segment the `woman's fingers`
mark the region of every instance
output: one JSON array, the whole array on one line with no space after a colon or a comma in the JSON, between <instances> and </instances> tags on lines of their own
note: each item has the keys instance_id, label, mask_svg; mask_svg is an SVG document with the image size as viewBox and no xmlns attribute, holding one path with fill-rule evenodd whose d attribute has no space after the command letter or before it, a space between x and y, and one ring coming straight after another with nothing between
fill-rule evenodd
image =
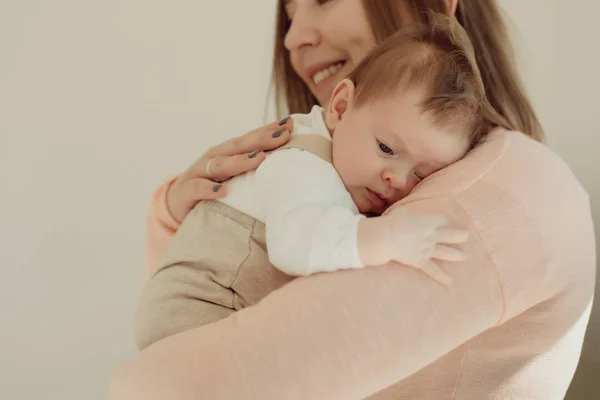
<instances>
[{"instance_id":1,"label":"woman's fingers","mask_svg":"<svg viewBox=\"0 0 600 400\"><path fill-rule=\"evenodd\" d=\"M293 120L289 118L262 127L238 137L233 138L225 142L215 146L208 150L203 157L212 158L222 156L229 156L252 152L258 150L268 151L279 147L285 144L289 139L290 132L293 127Z\"/></svg>"},{"instance_id":2,"label":"woman's fingers","mask_svg":"<svg viewBox=\"0 0 600 400\"><path fill-rule=\"evenodd\" d=\"M218 183L251 170L256 169L265 158L264 151L275 149L288 142L293 125L293 119L286 118L281 121L277 121L236 138L231 139L210 149L181 175L170 187L167 193L167 206L175 220L182 221L190 210L195 206L198 201L223 197L227 193L224 185Z\"/></svg>"},{"instance_id":3,"label":"woman's fingers","mask_svg":"<svg viewBox=\"0 0 600 400\"><path fill-rule=\"evenodd\" d=\"M167 193L167 207L175 220L182 222L185 217L194 206L201 200L210 200L224 197L227 193L227 189L224 184L201 178L192 178L184 181L180 180L174 182Z\"/></svg>"},{"instance_id":4,"label":"woman's fingers","mask_svg":"<svg viewBox=\"0 0 600 400\"><path fill-rule=\"evenodd\" d=\"M207 200L221 198L227 194L227 190L226 186L222 183L217 182L206 179L198 178L199 179L194 179L187 182L187 189L189 192L189 198L196 200Z\"/></svg>"},{"instance_id":5,"label":"woman's fingers","mask_svg":"<svg viewBox=\"0 0 600 400\"><path fill-rule=\"evenodd\" d=\"M196 176L214 181L221 182L238 175L256 169L265 158L265 153L261 151L254 151L250 153L228 156L218 156L214 158L207 159L203 158L202 162L199 163Z\"/></svg>"},{"instance_id":6,"label":"woman's fingers","mask_svg":"<svg viewBox=\"0 0 600 400\"><path fill-rule=\"evenodd\" d=\"M280 121L272 123L241 136L229 140L212 148L206 152L196 165L195 176L218 181L223 181L248 171L256 169L265 158L264 151L275 149L285 144L289 140L290 132L293 127L293 121L290 117Z\"/></svg>"}]
</instances>

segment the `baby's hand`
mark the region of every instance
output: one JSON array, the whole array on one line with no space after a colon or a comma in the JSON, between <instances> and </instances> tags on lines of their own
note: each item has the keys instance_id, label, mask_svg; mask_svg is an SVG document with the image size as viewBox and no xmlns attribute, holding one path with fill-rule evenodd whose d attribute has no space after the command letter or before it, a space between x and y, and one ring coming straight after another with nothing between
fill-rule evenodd
<instances>
[{"instance_id":1,"label":"baby's hand","mask_svg":"<svg viewBox=\"0 0 600 400\"><path fill-rule=\"evenodd\" d=\"M448 228L446 217L440 214L417 214L406 211L401 206L381 218L386 218L389 225L390 233L389 241L387 243L391 260L421 270L432 278L443 284L451 284L451 278L436 264L435 260L453 262L465 260L464 254L458 249L446 245L451 244L456 244L464 242L468 239L468 233L464 230Z\"/></svg>"}]
</instances>

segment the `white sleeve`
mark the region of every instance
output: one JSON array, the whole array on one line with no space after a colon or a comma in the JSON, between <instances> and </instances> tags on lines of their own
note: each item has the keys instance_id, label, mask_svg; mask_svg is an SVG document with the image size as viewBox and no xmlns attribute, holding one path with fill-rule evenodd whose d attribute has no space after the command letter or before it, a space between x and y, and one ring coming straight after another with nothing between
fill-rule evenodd
<instances>
[{"instance_id":1,"label":"white sleeve","mask_svg":"<svg viewBox=\"0 0 600 400\"><path fill-rule=\"evenodd\" d=\"M275 152L266 158L256 172L255 176L257 189L265 207L266 241L270 260L273 265L290 275L304 276L319 272L333 271L338 269L359 268L364 266L360 260L357 243L359 221L365 216L360 215L351 197L333 166L310 152L297 149L287 149Z\"/></svg>"}]
</instances>

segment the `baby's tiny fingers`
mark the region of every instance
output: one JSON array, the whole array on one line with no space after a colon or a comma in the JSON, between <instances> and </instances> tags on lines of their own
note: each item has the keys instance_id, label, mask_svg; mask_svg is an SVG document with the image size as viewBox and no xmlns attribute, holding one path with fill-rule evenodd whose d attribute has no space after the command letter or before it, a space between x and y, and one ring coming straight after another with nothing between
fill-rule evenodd
<instances>
[{"instance_id":1,"label":"baby's tiny fingers","mask_svg":"<svg viewBox=\"0 0 600 400\"><path fill-rule=\"evenodd\" d=\"M448 228L439 228L436 233L437 237L439 243L455 244L460 243L467 241L469 236L468 231L460 229Z\"/></svg>"},{"instance_id":2,"label":"baby's tiny fingers","mask_svg":"<svg viewBox=\"0 0 600 400\"><path fill-rule=\"evenodd\" d=\"M432 253L431 258L443 261L456 262L465 260L465 256L463 252L457 249L447 246L439 245L435 247Z\"/></svg>"},{"instance_id":3,"label":"baby's tiny fingers","mask_svg":"<svg viewBox=\"0 0 600 400\"><path fill-rule=\"evenodd\" d=\"M424 265L421 269L424 273L433 279L440 283L444 285L448 285L452 283L451 277L442 270L435 262L430 260L429 262Z\"/></svg>"},{"instance_id":4,"label":"baby's tiny fingers","mask_svg":"<svg viewBox=\"0 0 600 400\"><path fill-rule=\"evenodd\" d=\"M427 215L426 213L425 217L430 224L439 228L446 226L448 223L447 217L442 214L431 214Z\"/></svg>"}]
</instances>

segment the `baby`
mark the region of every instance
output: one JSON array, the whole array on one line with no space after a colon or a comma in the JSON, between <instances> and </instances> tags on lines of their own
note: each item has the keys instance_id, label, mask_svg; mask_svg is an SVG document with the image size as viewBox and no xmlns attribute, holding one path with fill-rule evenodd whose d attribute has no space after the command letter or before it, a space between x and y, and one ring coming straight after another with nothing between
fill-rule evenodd
<instances>
[{"instance_id":1,"label":"baby","mask_svg":"<svg viewBox=\"0 0 600 400\"><path fill-rule=\"evenodd\" d=\"M270 154L256 171L247 173L228 182L228 195L219 201L201 201L190 213L175 236L160 267L145 288L137 312L135 335L139 347L143 348L164 337L224 318L236 311L256 303L269 293L298 276L343 269L360 268L395 262L419 269L438 282L446 285L451 281L435 261L449 262L462 260L462 252L448 245L466 241L466 231L447 228L444 216L411 214L399 207L384 215L390 205L406 196L418 184L430 175L460 159L481 140L489 129L484 89L468 36L453 19L432 14L430 25L410 28L391 37L375 49L348 77L337 84L326 109L315 106L310 113L293 115L294 130L287 146Z\"/></svg>"}]
</instances>

